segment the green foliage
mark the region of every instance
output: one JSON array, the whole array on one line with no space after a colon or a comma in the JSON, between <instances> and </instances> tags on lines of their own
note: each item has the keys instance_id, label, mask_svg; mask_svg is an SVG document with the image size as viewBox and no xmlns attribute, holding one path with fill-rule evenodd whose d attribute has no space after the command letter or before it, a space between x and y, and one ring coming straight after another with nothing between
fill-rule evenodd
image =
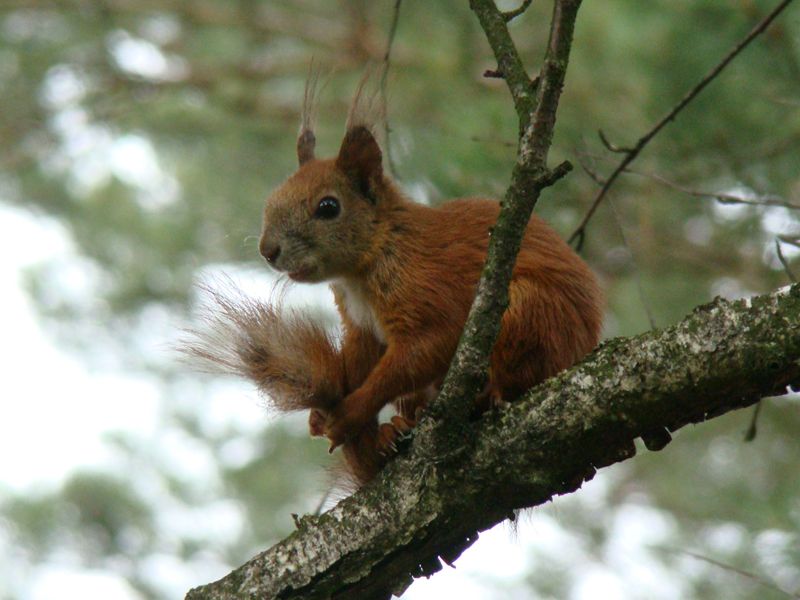
<instances>
[{"instance_id":1,"label":"green foliage","mask_svg":"<svg viewBox=\"0 0 800 600\"><path fill-rule=\"evenodd\" d=\"M77 297L59 283L59 256L29 272L28 288L49 330L70 348L112 350L121 362L163 377L166 398L188 384L168 366L140 352L154 306L181 320L193 306L192 286L202 269L221 264L262 268L256 248L262 199L295 168L294 143L304 82L311 57L329 74L322 94L318 135L321 154L336 152L352 90L366 63L382 61L393 3L358 0L336 3L317 0L260 2L39 2L19 0L0 7L0 200L56 217L69 231L91 282ZM0 514L34 563L69 547L87 566L116 555L140 565L155 551L174 554L189 562L210 553L231 566L292 529L289 513L313 510L325 487L323 446L308 441L302 427L267 426L211 432L202 419L203 401L164 402L164 431L179 431L216 459L214 474L175 476L136 436L109 444L139 471L121 474L75 473L58 490L42 495L6 495ZM645 505L676 524L664 544L712 555L773 580L798 581L797 403L766 404L755 443L740 443L749 415L735 414L682 435L661 454L646 453L608 477L609 492L595 513L578 496L561 504L560 524L587 549L583 564L604 564L615 517L631 506ZM798 235L797 212L767 206L733 207L683 193L648 176L625 174L590 226L584 255L603 280L608 297L607 335L633 334L649 328L643 298L658 325L668 325L716 293L737 294L769 290L787 281L773 250L776 234ZM599 128L617 145L633 144L773 5L772 1L585 2L579 21L552 153L553 164L564 157L607 175L619 159L596 138ZM495 66L485 39L465 1L403 2L388 84L390 149L400 183L412 194L435 203L456 195L502 195L515 154L516 119L504 82L483 78L482 71ZM778 196L799 205L800 105L800 21L791 9L658 137L634 168L696 190ZM247 525L224 543L184 532L166 535L157 524L158 512L170 501L187 510L215 498L234 498ZM650 558L673 578L684 578L686 598L749 597L763 591L729 572L665 551ZM536 209L567 236L590 204L598 186L578 169L544 195ZM534 71L546 45L550 3L537 2L511 26L525 63ZM541 597L565 597L583 568L543 556L529 582ZM168 595L133 568L128 579L148 598ZM246 459L225 463L225 447L236 439L250 446ZM710 542L723 525L738 531L728 552ZM163 487L161 494L140 494L143 474ZM769 555L769 536L790 540Z\"/></svg>"},{"instance_id":2,"label":"green foliage","mask_svg":"<svg viewBox=\"0 0 800 600\"><path fill-rule=\"evenodd\" d=\"M2 511L14 526L17 542L40 561L56 553L62 545L75 545L90 564L114 555L125 555L145 551L151 546L155 534L151 509L136 493L126 481L100 473L76 472L55 492L30 497L12 497L4 503Z\"/></svg>"}]
</instances>

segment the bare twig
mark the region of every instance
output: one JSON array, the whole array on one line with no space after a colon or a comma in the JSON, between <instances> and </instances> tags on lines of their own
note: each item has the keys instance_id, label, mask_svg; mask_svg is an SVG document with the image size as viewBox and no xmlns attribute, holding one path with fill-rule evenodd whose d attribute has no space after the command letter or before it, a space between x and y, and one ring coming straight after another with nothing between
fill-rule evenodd
<instances>
[{"instance_id":1,"label":"bare twig","mask_svg":"<svg viewBox=\"0 0 800 600\"><path fill-rule=\"evenodd\" d=\"M760 34L769 26L772 22L793 0L783 0L761 21L714 67L654 126L643 136L639 139L636 145L626 151L623 159L608 178L605 184L597 194L590 208L579 225L569 239L570 243L576 242L579 249L585 236L586 228L588 223L613 184L619 176L637 157L650 141L690 103L703 89L717 77L733 59L737 56Z\"/></svg>"},{"instance_id":2,"label":"bare twig","mask_svg":"<svg viewBox=\"0 0 800 600\"><path fill-rule=\"evenodd\" d=\"M637 260L627 239L621 220L619 213L613 200L609 200L616 225L623 243L629 254L633 268L635 281L639 298L647 317L651 329L656 329L656 324L655 319L649 303L645 295L642 283L641 271Z\"/></svg>"},{"instance_id":3,"label":"bare twig","mask_svg":"<svg viewBox=\"0 0 800 600\"><path fill-rule=\"evenodd\" d=\"M800 248L800 237L796 236L786 235L780 235L776 237L780 242L789 244L798 248Z\"/></svg>"},{"instance_id":4,"label":"bare twig","mask_svg":"<svg viewBox=\"0 0 800 600\"><path fill-rule=\"evenodd\" d=\"M502 13L503 17L506 22L509 22L521 15L529 8L533 0L524 0L520 6L516 10L509 11Z\"/></svg>"},{"instance_id":5,"label":"bare twig","mask_svg":"<svg viewBox=\"0 0 800 600\"><path fill-rule=\"evenodd\" d=\"M395 0L392 18L387 39L387 45L383 60L383 65L379 84L382 106L385 148L384 149L388 167L391 174L396 178L396 169L391 152L390 137L390 131L387 108L388 108L387 83L391 53L399 21L399 17L402 0Z\"/></svg>"},{"instance_id":6,"label":"bare twig","mask_svg":"<svg viewBox=\"0 0 800 600\"><path fill-rule=\"evenodd\" d=\"M469 141L481 143L488 143L500 145L507 147L516 147L517 144L500 138L488 137L484 137L473 135L467 138Z\"/></svg>"},{"instance_id":7,"label":"bare twig","mask_svg":"<svg viewBox=\"0 0 800 600\"><path fill-rule=\"evenodd\" d=\"M589 165L586 160L587 155L578 153L579 161L581 167L588 176L599 186L604 185L605 181L602 177L594 168L595 167Z\"/></svg>"},{"instance_id":8,"label":"bare twig","mask_svg":"<svg viewBox=\"0 0 800 600\"><path fill-rule=\"evenodd\" d=\"M621 147L611 143L608 139L603 130L601 128L598 132L598 136L605 147L610 151L616 153L629 153L633 151L633 148L627 147Z\"/></svg>"},{"instance_id":9,"label":"bare twig","mask_svg":"<svg viewBox=\"0 0 800 600\"><path fill-rule=\"evenodd\" d=\"M678 549L669 549L676 553L684 554L693 558L707 563L742 576L762 586L782 594L790 598L796 599L800 597L797 593L790 592L782 588L758 575L737 567L697 553L690 551Z\"/></svg>"},{"instance_id":10,"label":"bare twig","mask_svg":"<svg viewBox=\"0 0 800 600\"><path fill-rule=\"evenodd\" d=\"M628 241L623 227L621 218L613 201L609 200L613 215L622 241L630 257L638 292L639 297L649 322L651 329L656 327L654 316L649 303L645 295L642 283L641 272L638 262ZM582 168L593 181L600 186L604 185L605 180L586 162L587 154L579 155L580 164Z\"/></svg>"},{"instance_id":11,"label":"bare twig","mask_svg":"<svg viewBox=\"0 0 800 600\"><path fill-rule=\"evenodd\" d=\"M742 204L754 206L768 206L783 207L792 210L800 210L800 205L795 204L781 198L782 197L772 195L758 196L754 198L748 198L738 194L734 194L726 192L715 192L693 189L678 183L672 181L658 174L639 171L628 169L624 172L649 178L678 191L696 197L704 197L713 198L723 204Z\"/></svg>"},{"instance_id":12,"label":"bare twig","mask_svg":"<svg viewBox=\"0 0 800 600\"><path fill-rule=\"evenodd\" d=\"M757 195L753 197L746 197L742 195L726 192L699 190L673 181L659 174L626 168L622 173L635 175L648 178L658 182L665 186L695 197L712 198L723 204L741 204L753 206L767 206L782 207L791 210L800 210L800 204L796 204L776 195ZM601 186L605 185L607 180L592 167L587 164L586 157L595 160L610 160L610 157L601 156L582 151L578 153L581 166L590 178Z\"/></svg>"}]
</instances>

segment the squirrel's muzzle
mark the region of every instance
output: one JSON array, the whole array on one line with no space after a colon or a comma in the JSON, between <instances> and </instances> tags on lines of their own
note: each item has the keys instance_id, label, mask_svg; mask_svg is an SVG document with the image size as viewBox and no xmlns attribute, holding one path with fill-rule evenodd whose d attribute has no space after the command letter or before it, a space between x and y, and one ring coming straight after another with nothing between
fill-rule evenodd
<instances>
[{"instance_id":1,"label":"squirrel's muzzle","mask_svg":"<svg viewBox=\"0 0 800 600\"><path fill-rule=\"evenodd\" d=\"M262 238L259 246L260 252L267 262L274 266L275 262L280 255L281 250L279 244L272 244L268 242L265 238Z\"/></svg>"}]
</instances>

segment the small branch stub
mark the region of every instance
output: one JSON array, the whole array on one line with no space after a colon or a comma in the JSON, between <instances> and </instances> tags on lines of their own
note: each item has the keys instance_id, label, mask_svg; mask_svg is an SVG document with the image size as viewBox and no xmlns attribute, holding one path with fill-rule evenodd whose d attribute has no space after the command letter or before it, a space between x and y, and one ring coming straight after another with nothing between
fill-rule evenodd
<instances>
[{"instance_id":1,"label":"small branch stub","mask_svg":"<svg viewBox=\"0 0 800 600\"><path fill-rule=\"evenodd\" d=\"M520 7L514 10L502 13L503 19L507 22L509 22L525 13L531 5L533 0L524 0L520 6Z\"/></svg>"}]
</instances>

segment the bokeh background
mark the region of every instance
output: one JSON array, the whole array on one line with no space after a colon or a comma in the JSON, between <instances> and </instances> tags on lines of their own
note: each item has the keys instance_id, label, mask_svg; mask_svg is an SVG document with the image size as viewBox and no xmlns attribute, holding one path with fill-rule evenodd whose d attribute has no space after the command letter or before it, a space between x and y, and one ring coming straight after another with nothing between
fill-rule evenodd
<instances>
[{"instance_id":1,"label":"bokeh background","mask_svg":"<svg viewBox=\"0 0 800 600\"><path fill-rule=\"evenodd\" d=\"M394 1L116 0L2 0L0 8L0 366L0 599L39 599L59 597L154 599L179 598L189 587L215 579L292 531L291 513L315 511L330 487L325 442L309 440L301 417L273 419L253 390L242 382L198 374L177 360L173 347L204 302L197 283L229 278L250 293L267 295L276 284L257 252L261 205L267 193L295 168L294 144L304 82L312 56L328 75L321 102L318 150L327 155L337 150L351 93L366 64L384 60ZM743 442L752 414L743 410L681 432L667 448L604 470L581 491L528 513L515 533L502 526L486 534L452 569L413 585L406 598L476 598L773 599L800 591L800 402L792 396L763 402L755 441ZM800 204L800 7L793 6L658 137L617 185L592 222L583 252L609 294L605 336L629 335L672 323L715 296L736 297L769 291L790 282L776 250L779 244L791 269L800 274L798 213L780 203ZM458 195L501 196L508 180L517 141L515 116L503 82L481 77L495 63L467 0L403 1L386 84L391 156L397 179L414 199L434 204ZM633 144L775 3L767 0L609 0L583 3L552 155L607 174L618 159L597 138L599 128L617 145ZM535 209L567 237L589 205L598 185L579 168L544 195ZM543 53L552 3L539 0L511 28L527 65L534 70ZM336 327L335 315L325 288L296 286L286 296ZM750 203L720 202L713 194L731 194Z\"/></svg>"}]
</instances>

